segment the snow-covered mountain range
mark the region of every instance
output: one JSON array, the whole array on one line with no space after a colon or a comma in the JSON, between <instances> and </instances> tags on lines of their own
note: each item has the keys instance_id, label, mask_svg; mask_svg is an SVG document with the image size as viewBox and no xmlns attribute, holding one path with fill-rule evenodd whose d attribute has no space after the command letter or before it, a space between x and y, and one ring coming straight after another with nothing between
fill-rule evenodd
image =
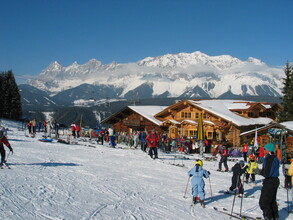
<instances>
[{"instance_id":1,"label":"snow-covered mountain range","mask_svg":"<svg viewBox=\"0 0 293 220\"><path fill-rule=\"evenodd\" d=\"M91 97L98 99L107 97L112 98L135 98L170 97L207 98L211 98L226 97L230 95L247 96L271 96L276 97L281 95L283 84L284 72L282 68L274 68L270 67L258 59L250 57L245 62L239 59L228 55L214 56L209 56L196 50L196 52L190 53L168 54L157 57L150 57L131 63L119 63L113 62L109 64L102 64L100 61L93 59L86 63L81 65L76 62L69 66L65 67L61 65L57 62L53 62L34 79L29 80L25 83L47 92L53 96L59 96L59 98L65 95L73 100L78 100L87 93L87 98Z\"/></svg>"}]
</instances>

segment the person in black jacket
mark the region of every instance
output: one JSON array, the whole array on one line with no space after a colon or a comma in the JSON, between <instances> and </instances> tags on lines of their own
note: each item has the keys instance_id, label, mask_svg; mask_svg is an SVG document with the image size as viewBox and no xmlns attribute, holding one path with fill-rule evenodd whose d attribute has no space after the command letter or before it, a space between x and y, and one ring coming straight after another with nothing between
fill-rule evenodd
<instances>
[{"instance_id":1,"label":"person in black jacket","mask_svg":"<svg viewBox=\"0 0 293 220\"><path fill-rule=\"evenodd\" d=\"M276 198L277 192L280 182L278 176L279 178L279 161L274 153L275 152L275 148L274 144L271 143L264 145L265 155L263 166L261 173L261 175L265 177L263 181L263 186L261 191L261 195L259 200L259 204L262 211L263 211L263 215L265 220L275 220L279 219L277 201L276 203Z\"/></svg>"},{"instance_id":2,"label":"person in black jacket","mask_svg":"<svg viewBox=\"0 0 293 220\"><path fill-rule=\"evenodd\" d=\"M245 162L242 160L241 160L232 167L233 176L232 177L232 184L229 189L231 191L228 193L232 193L237 187L238 189L238 193L240 196L243 195L244 191L243 185L241 181L241 175L244 174L247 167L245 166L244 168Z\"/></svg>"}]
</instances>

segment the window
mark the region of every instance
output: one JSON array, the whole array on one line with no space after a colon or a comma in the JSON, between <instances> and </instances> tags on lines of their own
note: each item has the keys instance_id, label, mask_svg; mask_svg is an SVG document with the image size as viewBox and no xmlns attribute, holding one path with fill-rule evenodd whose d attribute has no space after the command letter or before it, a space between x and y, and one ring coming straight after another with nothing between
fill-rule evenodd
<instances>
[{"instance_id":1,"label":"window","mask_svg":"<svg viewBox=\"0 0 293 220\"><path fill-rule=\"evenodd\" d=\"M189 136L191 137L196 136L196 130L189 130Z\"/></svg>"},{"instance_id":2,"label":"window","mask_svg":"<svg viewBox=\"0 0 293 220\"><path fill-rule=\"evenodd\" d=\"M213 139L213 132L208 132L207 139Z\"/></svg>"},{"instance_id":3,"label":"window","mask_svg":"<svg viewBox=\"0 0 293 220\"><path fill-rule=\"evenodd\" d=\"M205 112L203 115L203 119L207 119L207 114Z\"/></svg>"},{"instance_id":4,"label":"window","mask_svg":"<svg viewBox=\"0 0 293 220\"><path fill-rule=\"evenodd\" d=\"M191 112L181 112L181 118L191 118Z\"/></svg>"},{"instance_id":5,"label":"window","mask_svg":"<svg viewBox=\"0 0 293 220\"><path fill-rule=\"evenodd\" d=\"M199 118L199 113L196 113L195 116L195 118Z\"/></svg>"}]
</instances>

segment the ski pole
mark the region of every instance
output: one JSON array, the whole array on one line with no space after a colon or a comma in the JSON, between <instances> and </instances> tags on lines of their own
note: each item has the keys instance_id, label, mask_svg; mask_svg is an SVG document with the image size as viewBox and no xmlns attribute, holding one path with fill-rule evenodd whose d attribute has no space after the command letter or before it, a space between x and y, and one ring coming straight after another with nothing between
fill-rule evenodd
<instances>
[{"instance_id":1,"label":"ski pole","mask_svg":"<svg viewBox=\"0 0 293 220\"><path fill-rule=\"evenodd\" d=\"M7 162L10 155L10 151L11 152L10 150L6 158L6 160Z\"/></svg>"},{"instance_id":2,"label":"ski pole","mask_svg":"<svg viewBox=\"0 0 293 220\"><path fill-rule=\"evenodd\" d=\"M234 196L231 210L231 215L232 217L235 202L236 194L237 194L237 190L236 189ZM237 180L236 187L238 187L238 185L240 177L239 174L240 176L240 172L237 177Z\"/></svg>"},{"instance_id":3,"label":"ski pole","mask_svg":"<svg viewBox=\"0 0 293 220\"><path fill-rule=\"evenodd\" d=\"M189 184L190 176L189 176L186 187L183 198L186 198L186 194L187 190Z\"/></svg>"},{"instance_id":4,"label":"ski pole","mask_svg":"<svg viewBox=\"0 0 293 220\"><path fill-rule=\"evenodd\" d=\"M242 182L241 182L239 187L241 187L242 185L243 189L243 194L241 198L240 211L240 218L242 214L242 206L244 194L244 178L245 174L243 174Z\"/></svg>"},{"instance_id":5,"label":"ski pole","mask_svg":"<svg viewBox=\"0 0 293 220\"><path fill-rule=\"evenodd\" d=\"M210 190L211 196L211 200L213 200L213 197L212 190L210 176L209 178Z\"/></svg>"}]
</instances>

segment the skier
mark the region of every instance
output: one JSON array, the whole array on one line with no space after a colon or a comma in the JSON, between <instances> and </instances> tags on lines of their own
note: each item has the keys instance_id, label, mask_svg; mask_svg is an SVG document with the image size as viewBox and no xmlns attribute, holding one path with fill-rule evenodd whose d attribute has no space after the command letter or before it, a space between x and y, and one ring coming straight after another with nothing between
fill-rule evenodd
<instances>
[{"instance_id":1,"label":"skier","mask_svg":"<svg viewBox=\"0 0 293 220\"><path fill-rule=\"evenodd\" d=\"M245 183L248 183L248 181L251 174L251 179L254 184L256 185L255 178L256 171L258 168L258 164L257 164L255 156L252 154L250 154L248 158L249 158L249 161L247 165L246 174L246 178Z\"/></svg>"},{"instance_id":2,"label":"skier","mask_svg":"<svg viewBox=\"0 0 293 220\"><path fill-rule=\"evenodd\" d=\"M222 171L222 163L224 163L225 168L225 172L228 172L229 170L227 163L228 158L229 154L227 147L223 145L222 148L221 152L220 150L221 158L219 164L219 169L216 171Z\"/></svg>"},{"instance_id":3,"label":"skier","mask_svg":"<svg viewBox=\"0 0 293 220\"><path fill-rule=\"evenodd\" d=\"M199 201L203 208L204 207L205 207L204 201L205 199L205 193L204 189L205 185L203 178L203 177L208 178L209 178L210 172L204 169L203 168L203 164L202 160L196 160L194 163L195 166L189 171L188 170L188 174L190 177L194 177L192 179L192 189L193 201L194 205L199 199Z\"/></svg>"},{"instance_id":4,"label":"skier","mask_svg":"<svg viewBox=\"0 0 293 220\"><path fill-rule=\"evenodd\" d=\"M0 147L1 159L1 163L0 165L2 166L4 166L2 165L6 163L6 152L3 144L5 144L9 149L12 154L13 154L13 150L10 144L5 135L6 135L5 132L6 134L6 130L3 126L0 131Z\"/></svg>"},{"instance_id":5,"label":"skier","mask_svg":"<svg viewBox=\"0 0 293 220\"><path fill-rule=\"evenodd\" d=\"M247 143L246 142L243 146L242 151L244 161L247 162L247 155L249 148Z\"/></svg>"},{"instance_id":6,"label":"skier","mask_svg":"<svg viewBox=\"0 0 293 220\"><path fill-rule=\"evenodd\" d=\"M261 175L265 177L263 181L263 186L261 191L261 195L259 201L259 205L262 211L263 211L263 215L265 220L272 220L279 219L277 201L276 203L276 198L277 192L280 182L278 176L279 178L279 161L274 153L276 149L275 148L274 144L270 143L264 146L265 152L265 156L261 173Z\"/></svg>"},{"instance_id":7,"label":"skier","mask_svg":"<svg viewBox=\"0 0 293 220\"><path fill-rule=\"evenodd\" d=\"M110 127L108 128L108 132L109 136L108 134L110 141L110 143L111 147L115 148L115 146L116 146L114 133L115 133L113 129Z\"/></svg>"},{"instance_id":8,"label":"skier","mask_svg":"<svg viewBox=\"0 0 293 220\"><path fill-rule=\"evenodd\" d=\"M147 148L146 143L146 139L145 141L146 136L146 132L142 131L141 131L139 135L140 142L141 146L141 150L144 152L146 152L146 146Z\"/></svg>"},{"instance_id":9,"label":"skier","mask_svg":"<svg viewBox=\"0 0 293 220\"><path fill-rule=\"evenodd\" d=\"M76 137L76 127L75 123L72 123L71 126L72 135L75 139Z\"/></svg>"},{"instance_id":10,"label":"skier","mask_svg":"<svg viewBox=\"0 0 293 220\"><path fill-rule=\"evenodd\" d=\"M77 139L78 138L80 137L80 132L81 128L77 123L75 127Z\"/></svg>"},{"instance_id":11,"label":"skier","mask_svg":"<svg viewBox=\"0 0 293 220\"><path fill-rule=\"evenodd\" d=\"M157 145L160 139L158 135L156 133L154 129L153 129L150 134L146 137L146 140L148 144L149 148L149 154L151 158L156 159L157 157L158 159ZM154 158L153 158L153 154L154 154Z\"/></svg>"},{"instance_id":12,"label":"skier","mask_svg":"<svg viewBox=\"0 0 293 220\"><path fill-rule=\"evenodd\" d=\"M245 163L243 160L241 160L235 164L232 168L233 175L231 181L232 179L232 183L229 189L231 191L227 191L227 193L233 193L236 188L238 188L238 195L241 196L243 195L244 191L243 185L241 181L241 175L244 174L247 168L247 166L244 167Z\"/></svg>"}]
</instances>

